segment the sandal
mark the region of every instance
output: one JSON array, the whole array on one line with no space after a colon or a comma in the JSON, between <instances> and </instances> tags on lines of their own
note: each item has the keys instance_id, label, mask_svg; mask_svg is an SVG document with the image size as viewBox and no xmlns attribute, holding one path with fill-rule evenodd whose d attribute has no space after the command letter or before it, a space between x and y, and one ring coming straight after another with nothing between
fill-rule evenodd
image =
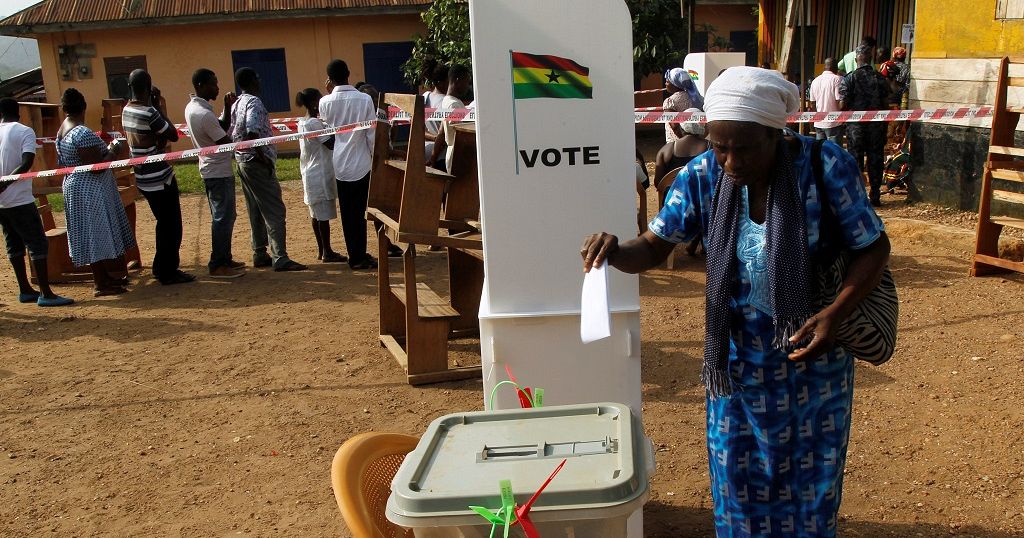
<instances>
[{"instance_id":1,"label":"sandal","mask_svg":"<svg viewBox=\"0 0 1024 538\"><path fill-rule=\"evenodd\" d=\"M335 252L331 252L322 258L322 262L327 263L342 263L348 261L348 257Z\"/></svg>"}]
</instances>

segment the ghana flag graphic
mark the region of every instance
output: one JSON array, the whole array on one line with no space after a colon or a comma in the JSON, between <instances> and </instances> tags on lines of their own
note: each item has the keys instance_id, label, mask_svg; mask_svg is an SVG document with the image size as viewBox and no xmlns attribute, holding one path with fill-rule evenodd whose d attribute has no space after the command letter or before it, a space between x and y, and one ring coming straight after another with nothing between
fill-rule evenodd
<instances>
[{"instance_id":1,"label":"ghana flag graphic","mask_svg":"<svg viewBox=\"0 0 1024 538\"><path fill-rule=\"evenodd\" d=\"M538 55L511 51L514 99L549 98L572 99L592 99L593 89L589 76L589 68L583 66L570 59L549 55Z\"/></svg>"}]
</instances>

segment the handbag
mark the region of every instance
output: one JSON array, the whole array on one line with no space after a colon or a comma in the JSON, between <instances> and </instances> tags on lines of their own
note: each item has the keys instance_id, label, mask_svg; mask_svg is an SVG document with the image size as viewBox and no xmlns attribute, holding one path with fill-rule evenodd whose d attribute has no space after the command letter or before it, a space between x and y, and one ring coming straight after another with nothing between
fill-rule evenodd
<instances>
[{"instance_id":1,"label":"handbag","mask_svg":"<svg viewBox=\"0 0 1024 538\"><path fill-rule=\"evenodd\" d=\"M891 271L887 264L879 283L865 299L855 307L847 319L842 322L837 331L836 343L856 358L875 365L883 364L892 357L896 345L899 304L896 284ZM814 306L818 311L832 304L837 298L854 255L850 249L837 246L844 243L839 227L839 221L833 212L825 196L821 147L824 141L818 140L812 146L812 164L821 210L821 238L829 238L832 248L823 249L816 257Z\"/></svg>"}]
</instances>

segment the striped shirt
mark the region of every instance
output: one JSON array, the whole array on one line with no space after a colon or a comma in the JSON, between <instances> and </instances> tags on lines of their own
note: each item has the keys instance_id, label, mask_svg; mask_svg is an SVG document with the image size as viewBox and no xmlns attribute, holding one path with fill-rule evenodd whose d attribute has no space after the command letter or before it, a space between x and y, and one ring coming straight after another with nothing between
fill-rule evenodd
<instances>
[{"instance_id":1,"label":"striped shirt","mask_svg":"<svg viewBox=\"0 0 1024 538\"><path fill-rule=\"evenodd\" d=\"M165 133L174 128L154 107L130 103L124 107L122 114L122 124L131 153L132 157L144 157L161 153L163 149L162 141L166 139ZM143 164L134 166L138 189L144 191L155 191L162 190L164 186L169 184L174 176L170 164L165 161Z\"/></svg>"}]
</instances>

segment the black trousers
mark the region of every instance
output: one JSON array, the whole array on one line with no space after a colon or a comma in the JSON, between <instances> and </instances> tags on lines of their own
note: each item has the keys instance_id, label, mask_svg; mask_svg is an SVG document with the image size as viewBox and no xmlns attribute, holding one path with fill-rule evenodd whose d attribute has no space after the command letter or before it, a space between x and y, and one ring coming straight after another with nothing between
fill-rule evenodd
<instances>
[{"instance_id":1,"label":"black trousers","mask_svg":"<svg viewBox=\"0 0 1024 538\"><path fill-rule=\"evenodd\" d=\"M337 181L340 216L350 266L355 266L370 256L367 251L367 239L368 227L365 215L367 203L370 176L368 172L363 178L355 181Z\"/></svg>"},{"instance_id":2,"label":"black trousers","mask_svg":"<svg viewBox=\"0 0 1024 538\"><path fill-rule=\"evenodd\" d=\"M172 178L171 183L158 191L141 191L148 203L156 221L155 241L156 251L152 265L153 274L157 279L162 281L174 277L179 269L180 261L179 252L182 240L182 219L181 215L179 191L176 178Z\"/></svg>"},{"instance_id":3,"label":"black trousers","mask_svg":"<svg viewBox=\"0 0 1024 538\"><path fill-rule=\"evenodd\" d=\"M887 123L871 122L869 123L853 123L848 126L847 132L850 152L855 158L862 173L865 171L865 157L867 162L866 169L870 183L870 197L875 200L880 194L880 190L883 178L884 162L884 155Z\"/></svg>"}]
</instances>

